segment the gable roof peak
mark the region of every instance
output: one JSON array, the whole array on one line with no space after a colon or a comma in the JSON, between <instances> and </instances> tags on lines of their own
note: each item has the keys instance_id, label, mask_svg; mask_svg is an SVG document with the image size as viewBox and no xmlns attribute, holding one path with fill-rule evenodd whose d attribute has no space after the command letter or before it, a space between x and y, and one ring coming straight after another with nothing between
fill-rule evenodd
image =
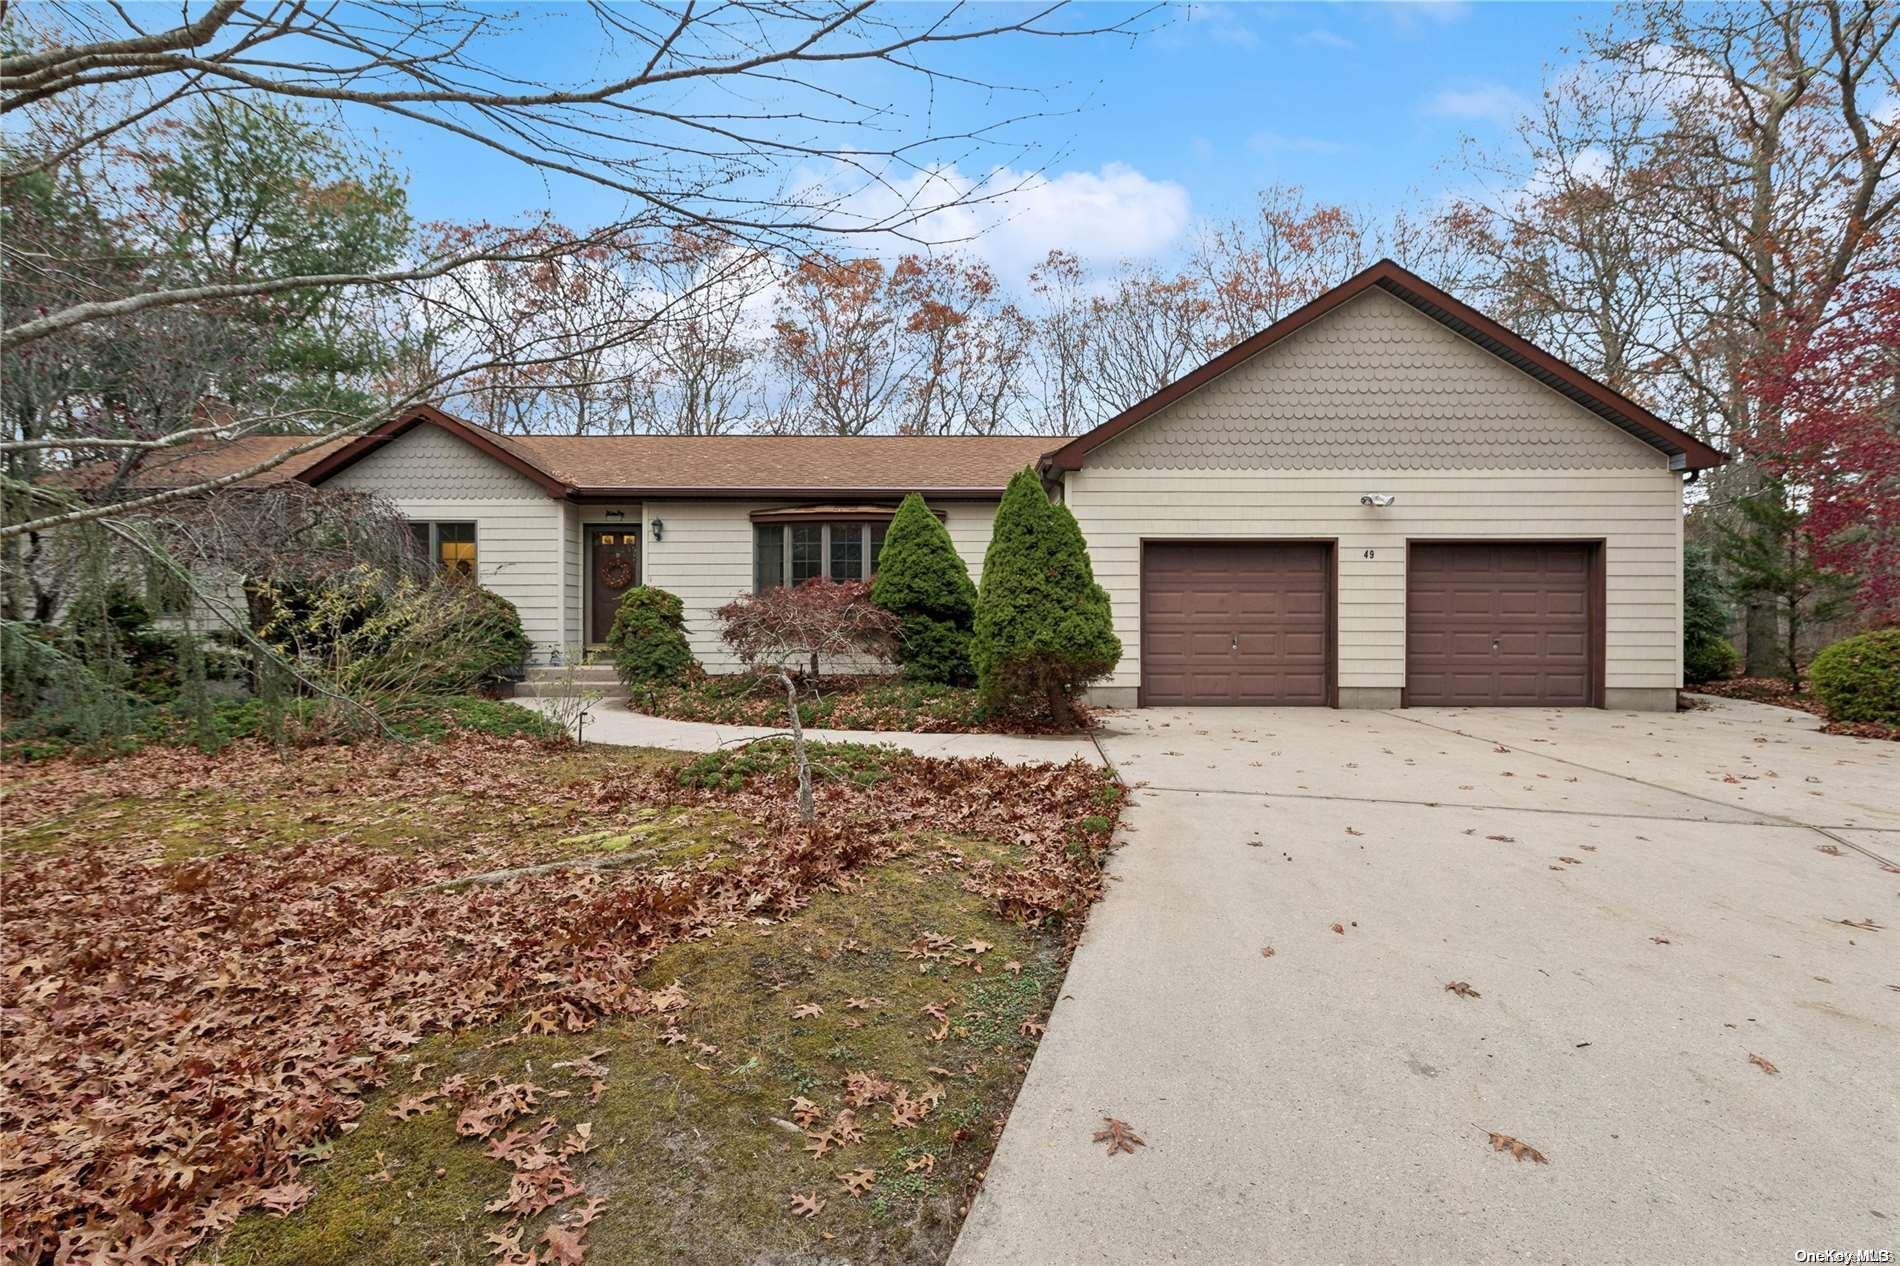
<instances>
[{"instance_id":1,"label":"gable roof peak","mask_svg":"<svg viewBox=\"0 0 1900 1266\"><path fill-rule=\"evenodd\" d=\"M1383 258L1279 320L1047 455L1043 464L1045 472L1080 470L1092 451L1373 288L1384 291L1605 420L1668 455L1672 469L1698 470L1726 463L1728 456L1658 417L1647 408L1556 357L1387 257Z\"/></svg>"}]
</instances>

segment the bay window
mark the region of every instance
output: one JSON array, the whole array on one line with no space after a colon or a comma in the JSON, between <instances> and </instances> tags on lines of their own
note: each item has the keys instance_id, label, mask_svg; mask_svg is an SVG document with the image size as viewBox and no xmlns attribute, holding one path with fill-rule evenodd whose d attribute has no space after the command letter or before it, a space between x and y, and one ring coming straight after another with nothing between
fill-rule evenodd
<instances>
[{"instance_id":1,"label":"bay window","mask_svg":"<svg viewBox=\"0 0 1900 1266\"><path fill-rule=\"evenodd\" d=\"M795 586L820 575L836 582L868 580L875 574L877 555L882 548L887 521L805 520L795 522L755 522L755 591L783 585Z\"/></svg>"}]
</instances>

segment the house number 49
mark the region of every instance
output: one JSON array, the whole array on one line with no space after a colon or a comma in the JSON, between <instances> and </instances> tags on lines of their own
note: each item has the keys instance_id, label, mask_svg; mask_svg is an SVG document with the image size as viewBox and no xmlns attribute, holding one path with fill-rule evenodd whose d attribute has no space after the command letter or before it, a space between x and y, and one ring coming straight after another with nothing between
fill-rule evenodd
<instances>
[{"instance_id":1,"label":"house number 49","mask_svg":"<svg viewBox=\"0 0 1900 1266\"><path fill-rule=\"evenodd\" d=\"M1375 549L1365 549L1363 552L1362 557L1366 559L1373 559L1375 556Z\"/></svg>"}]
</instances>

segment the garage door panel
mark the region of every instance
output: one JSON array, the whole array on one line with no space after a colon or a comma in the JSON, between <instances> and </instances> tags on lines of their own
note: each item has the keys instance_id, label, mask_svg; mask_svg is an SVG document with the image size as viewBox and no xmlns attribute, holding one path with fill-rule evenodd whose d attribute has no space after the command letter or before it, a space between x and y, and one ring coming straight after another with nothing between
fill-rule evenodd
<instances>
[{"instance_id":1,"label":"garage door panel","mask_svg":"<svg viewBox=\"0 0 1900 1266\"><path fill-rule=\"evenodd\" d=\"M1326 704L1329 678L1330 552L1323 544L1251 542L1207 544L1155 543L1144 547L1142 570L1142 695L1147 703Z\"/></svg>"},{"instance_id":2,"label":"garage door panel","mask_svg":"<svg viewBox=\"0 0 1900 1266\"><path fill-rule=\"evenodd\" d=\"M1411 545L1407 591L1406 696L1409 703L1424 705L1587 705L1592 702L1591 546L1579 544L1539 543L1450 544L1416 542Z\"/></svg>"}]
</instances>

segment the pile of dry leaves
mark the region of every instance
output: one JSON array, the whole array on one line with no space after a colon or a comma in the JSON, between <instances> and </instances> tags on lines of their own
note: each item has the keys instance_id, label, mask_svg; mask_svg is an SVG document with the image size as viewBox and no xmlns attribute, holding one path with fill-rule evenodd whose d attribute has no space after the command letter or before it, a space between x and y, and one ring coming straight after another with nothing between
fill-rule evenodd
<instances>
[{"instance_id":1,"label":"pile of dry leaves","mask_svg":"<svg viewBox=\"0 0 1900 1266\"><path fill-rule=\"evenodd\" d=\"M366 747L296 754L288 761L246 744L215 757L164 750L101 765L56 764L7 789L8 820L17 830L68 813L85 798L161 797L191 788L309 804L302 841L265 847L237 832L212 857L170 859L156 837L122 832L107 852L74 840L57 849L9 856L0 990L0 1254L6 1259L170 1261L253 1206L285 1212L308 1198L298 1154L360 1113L362 1095L387 1077L387 1058L432 1032L517 1017L532 1029L586 1030L603 1017L665 1010L676 995L643 987L637 976L662 946L746 918L782 918L857 868L938 833L977 834L1022 846L1023 866L981 870L970 883L1033 918L1085 906L1106 835L1101 771L893 757L878 782L823 781L817 827L798 826L782 768L725 790L681 787L676 768L612 770L578 788L553 774L557 756L530 743L468 738L425 748ZM575 817L598 830L658 805L713 805L741 821L730 852L660 869L555 869L472 886L431 886L536 860L534 831L503 826L470 832L451 848L390 847L389 827L445 787L506 808L577 798ZM540 1160L541 1140L525 1139L504 1150ZM380 845L361 841L372 822L384 832Z\"/></svg>"},{"instance_id":2,"label":"pile of dry leaves","mask_svg":"<svg viewBox=\"0 0 1900 1266\"><path fill-rule=\"evenodd\" d=\"M1701 683L1686 688L1688 693L1710 695L1768 704L1807 712L1826 719L1826 709L1812 692L1796 692L1788 680L1774 677L1743 677ZM1900 727L1872 722L1830 722L1822 727L1824 732L1862 738L1900 740Z\"/></svg>"}]
</instances>

